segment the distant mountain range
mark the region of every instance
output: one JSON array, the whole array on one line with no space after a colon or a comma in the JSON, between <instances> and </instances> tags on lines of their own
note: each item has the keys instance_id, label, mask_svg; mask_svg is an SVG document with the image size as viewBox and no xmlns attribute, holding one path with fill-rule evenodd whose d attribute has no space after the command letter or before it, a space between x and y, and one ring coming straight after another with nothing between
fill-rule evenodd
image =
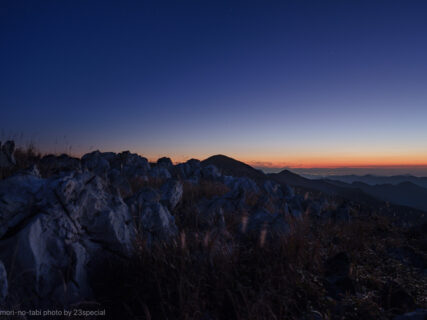
<instances>
[{"instance_id":1,"label":"distant mountain range","mask_svg":"<svg viewBox=\"0 0 427 320\"><path fill-rule=\"evenodd\" d=\"M385 177L411 175L415 177L427 177L427 165L421 166L384 166L362 167L345 167L317 168L285 167L280 168L274 167L256 166L256 168L261 170L266 173L277 173L286 169L303 176L312 179L333 176L349 176L353 175L358 176L363 176L367 175Z\"/></svg>"},{"instance_id":2,"label":"distant mountain range","mask_svg":"<svg viewBox=\"0 0 427 320\"><path fill-rule=\"evenodd\" d=\"M338 196L349 200L361 202L372 205L376 205L385 202L400 206L406 206L427 212L427 178L421 178L409 175L389 176L391 177L368 175L361 176L353 175L329 176L321 178L311 179L302 176L288 170L284 170L278 173L265 173L244 163L223 155L217 155L204 160L202 164L212 164L218 167L225 175L244 176L254 179L257 183L262 183L266 180L273 180L279 183L288 185L308 191L320 192L326 195L333 196Z\"/></svg>"},{"instance_id":3,"label":"distant mountain range","mask_svg":"<svg viewBox=\"0 0 427 320\"><path fill-rule=\"evenodd\" d=\"M328 180L320 180L343 187L358 189L371 196L381 200L400 205L408 206L422 210L427 212L427 189L410 182L402 182L398 184L383 184L371 185L360 182L355 182L348 184L340 181Z\"/></svg>"},{"instance_id":4,"label":"distant mountain range","mask_svg":"<svg viewBox=\"0 0 427 320\"><path fill-rule=\"evenodd\" d=\"M427 188L427 177L417 177L410 175L383 176L369 175L365 175L361 176L357 175L333 175L329 176L322 177L331 180L335 180L340 181L351 184L355 182L361 182L370 185L380 185L384 184L399 185L399 184L409 182L418 186L425 188Z\"/></svg>"}]
</instances>

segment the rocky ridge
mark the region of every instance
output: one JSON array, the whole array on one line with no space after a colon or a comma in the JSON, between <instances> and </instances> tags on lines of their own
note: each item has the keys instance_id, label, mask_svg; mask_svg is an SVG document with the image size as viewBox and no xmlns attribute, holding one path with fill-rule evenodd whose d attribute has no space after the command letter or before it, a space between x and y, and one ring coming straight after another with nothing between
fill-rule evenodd
<instances>
[{"instance_id":1,"label":"rocky ridge","mask_svg":"<svg viewBox=\"0 0 427 320\"><path fill-rule=\"evenodd\" d=\"M35 306L46 307L54 305L67 306L94 298L93 279L105 263L130 260L141 243L148 250L154 246L183 241L183 222L196 238L201 234L215 234L222 246L229 250L234 250L227 243L231 233L238 241L254 240L261 244L291 235L295 224L308 218L324 223L348 223L358 216L354 207L348 202L332 202L327 198L298 193L291 186L274 181L255 172L254 179L241 175L237 176L227 175L215 165L194 159L174 165L170 158L162 157L154 164L141 156L127 151L119 153L94 151L85 155L80 159L64 155L56 156L48 155L23 170L17 170L0 181L0 304L13 302L18 298L23 306ZM325 286L331 296L339 300L347 293L354 291L354 283L349 274L350 263L347 255L342 253L326 261ZM6 142L1 149L0 168L9 170L16 165L13 142ZM395 259L406 259L406 251L392 249L389 254ZM424 268L426 262L416 255L418 265ZM245 166L243 172L251 172Z\"/></svg>"},{"instance_id":2,"label":"rocky ridge","mask_svg":"<svg viewBox=\"0 0 427 320\"><path fill-rule=\"evenodd\" d=\"M132 255L136 238L141 237L149 247L156 242L173 241L180 232L175 220L180 212L177 208L182 200L185 185L197 185L203 181L222 184L229 192L211 199L201 198L194 205L199 215L200 227L207 229L216 228L221 232L225 230L225 215L245 213L248 224L234 231L257 235L263 230L269 230L268 235L285 234L290 230L289 219L300 218L302 214L301 198L297 198L290 187L285 188L272 181L267 181L261 186L249 178L225 176L213 165L202 165L200 161L193 159L175 166L169 158L160 158L154 166L145 158L129 152L116 153L94 151L78 159L64 155L43 157L36 165L20 171L0 181L0 271L1 297L6 298L8 291L13 295L33 297L29 304L43 305L60 304L65 305L89 299L92 294L90 279L104 259L127 259ZM1 158L3 167L14 166L13 142L8 142L3 145ZM8 288L6 273L13 279L14 286Z\"/></svg>"}]
</instances>

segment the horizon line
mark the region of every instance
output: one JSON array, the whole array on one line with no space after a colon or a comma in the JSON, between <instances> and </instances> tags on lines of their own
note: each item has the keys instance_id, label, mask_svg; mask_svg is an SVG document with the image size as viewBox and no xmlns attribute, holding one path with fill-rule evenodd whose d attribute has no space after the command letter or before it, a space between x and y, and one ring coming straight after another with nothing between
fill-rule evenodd
<instances>
[{"instance_id":1,"label":"horizon line","mask_svg":"<svg viewBox=\"0 0 427 320\"><path fill-rule=\"evenodd\" d=\"M278 161L252 160L248 160L247 157L241 157L233 155L229 156L223 153L214 153L207 156L197 157L201 155L178 157L166 153L162 156L154 155L145 155L138 150L133 151L128 149L120 151L110 150L101 150L97 148L93 148L92 150L82 151L70 150L54 151L36 147L35 151L40 153L41 156L66 154L70 156L80 158L84 155L95 151L119 153L125 151L130 151L131 153L135 153L143 157L146 157L149 162L155 162L162 157L170 157L173 163L176 164L183 163L191 159L197 159L202 161L216 155L223 155L238 161L240 161L255 168L278 169L308 169L312 170L319 169L388 169L420 168L427 169L427 162L423 163L415 162L417 163L375 163L333 164L302 164L299 160L300 164L294 164ZM26 150L30 145L25 146L18 142L16 149Z\"/></svg>"},{"instance_id":2,"label":"horizon line","mask_svg":"<svg viewBox=\"0 0 427 320\"><path fill-rule=\"evenodd\" d=\"M265 165L255 164L248 162L247 164L258 168L279 169L365 169L388 168L427 168L427 164L402 164L390 165L386 164L382 165L381 164L377 165L358 165L328 166L329 165L321 166L293 166L283 165L285 166L277 165Z\"/></svg>"}]
</instances>

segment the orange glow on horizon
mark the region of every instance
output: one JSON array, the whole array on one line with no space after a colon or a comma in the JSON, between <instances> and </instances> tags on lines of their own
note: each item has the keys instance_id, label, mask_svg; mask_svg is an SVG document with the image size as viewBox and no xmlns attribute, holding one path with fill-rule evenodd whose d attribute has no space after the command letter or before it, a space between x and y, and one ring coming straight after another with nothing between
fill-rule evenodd
<instances>
[{"instance_id":1,"label":"orange glow on horizon","mask_svg":"<svg viewBox=\"0 0 427 320\"><path fill-rule=\"evenodd\" d=\"M290 167L291 168L357 168L394 167L427 167L427 161L424 159L395 159L368 159L364 160L356 159L358 160L336 159L308 159L293 161L254 161L252 160L242 161L252 166L272 168Z\"/></svg>"},{"instance_id":2,"label":"orange glow on horizon","mask_svg":"<svg viewBox=\"0 0 427 320\"><path fill-rule=\"evenodd\" d=\"M326 163L328 164L322 163L297 164L287 163L265 163L249 161L248 162L242 161L249 165L255 167L278 168L287 168L285 167L294 168L304 169L321 168L329 169L344 168L403 168L407 167L416 168L416 167L423 168L427 168L427 163L417 164L407 164L409 163L401 164L385 164L379 163L371 164L349 163L345 164L341 163Z\"/></svg>"},{"instance_id":3,"label":"orange glow on horizon","mask_svg":"<svg viewBox=\"0 0 427 320\"><path fill-rule=\"evenodd\" d=\"M391 168L396 167L427 167L427 157L389 156L367 157L360 156L348 157L337 157L331 156L329 157L311 157L291 159L290 158L286 161L275 160L269 161L258 161L250 160L242 161L254 166L272 168L288 167L293 168L373 168L380 167L384 168L387 167Z\"/></svg>"},{"instance_id":4,"label":"orange glow on horizon","mask_svg":"<svg viewBox=\"0 0 427 320\"><path fill-rule=\"evenodd\" d=\"M327 154L300 151L283 155L278 153L257 151L255 152L246 152L240 153L223 151L225 152L195 152L190 157L188 152L185 156L178 150L174 150L170 152L149 152L137 150L130 151L145 157L151 162L156 162L158 158L165 156L170 157L175 164L181 163L193 158L203 160L216 154L221 154L245 163L253 167L280 168L322 168L394 168L398 167L427 168L427 152L394 152L377 152L377 154L371 154L368 155L354 151L350 153L331 152ZM79 157L89 151L72 154ZM115 149L114 152L120 152Z\"/></svg>"}]
</instances>

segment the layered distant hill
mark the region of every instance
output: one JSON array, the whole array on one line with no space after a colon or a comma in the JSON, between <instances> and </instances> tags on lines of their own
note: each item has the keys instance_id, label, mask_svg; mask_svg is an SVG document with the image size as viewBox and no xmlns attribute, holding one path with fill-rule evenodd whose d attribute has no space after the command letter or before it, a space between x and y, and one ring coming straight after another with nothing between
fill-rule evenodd
<instances>
[{"instance_id":1,"label":"layered distant hill","mask_svg":"<svg viewBox=\"0 0 427 320\"><path fill-rule=\"evenodd\" d=\"M397 185L403 183L409 182L418 186L425 188L427 188L427 177L417 177L410 175L383 176L369 175L333 175L324 177L330 180L334 180L341 181L347 183L361 182L370 185L381 185L386 184Z\"/></svg>"},{"instance_id":2,"label":"layered distant hill","mask_svg":"<svg viewBox=\"0 0 427 320\"><path fill-rule=\"evenodd\" d=\"M427 211L427 178L420 178L409 175L391 176L390 177L369 175L361 176L354 175L340 176L330 176L322 178L310 179L297 174L288 170L284 170L278 173L269 173L267 174L244 163L223 155L215 155L201 162L206 165L211 164L219 168L224 174L236 176L246 176L260 183L267 180L273 180L279 183L289 185L307 191L314 191L333 196L338 196L350 200L365 203L371 205L379 205L384 202L390 203L399 206L405 206L424 211Z\"/></svg>"}]
</instances>

